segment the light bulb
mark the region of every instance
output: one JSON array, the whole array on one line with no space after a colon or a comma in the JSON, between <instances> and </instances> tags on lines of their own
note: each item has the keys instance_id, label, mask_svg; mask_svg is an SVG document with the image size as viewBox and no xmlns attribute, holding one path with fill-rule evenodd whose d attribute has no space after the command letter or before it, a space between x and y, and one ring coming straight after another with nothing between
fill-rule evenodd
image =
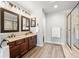
<instances>
[{"instance_id":1,"label":"light bulb","mask_svg":"<svg viewBox=\"0 0 79 59\"><path fill-rule=\"evenodd\" d=\"M58 8L58 5L54 5L54 8Z\"/></svg>"}]
</instances>

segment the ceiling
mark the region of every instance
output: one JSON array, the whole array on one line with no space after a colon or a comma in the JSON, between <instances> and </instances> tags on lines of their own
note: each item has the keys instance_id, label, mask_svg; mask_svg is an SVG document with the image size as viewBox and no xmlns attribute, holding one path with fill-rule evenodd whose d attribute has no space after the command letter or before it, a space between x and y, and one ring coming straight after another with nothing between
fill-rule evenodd
<instances>
[{"instance_id":1,"label":"ceiling","mask_svg":"<svg viewBox=\"0 0 79 59\"><path fill-rule=\"evenodd\" d=\"M78 2L76 1L60 1L52 2L48 1L50 2L45 2L43 5L45 6L43 7L45 12L47 13L51 13L52 11L52 13L57 12L64 10L66 10L74 7ZM58 8L54 8L55 5L58 5Z\"/></svg>"},{"instance_id":2,"label":"ceiling","mask_svg":"<svg viewBox=\"0 0 79 59\"><path fill-rule=\"evenodd\" d=\"M29 2L40 5L44 10L45 13L58 12L59 11L66 10L70 8L72 8L79 2L75 1L31 1L25 2L27 1L23 1L19 2L16 2L21 5L25 8L27 8L26 4L28 3L29 5ZM54 5L58 5L58 8L54 8ZM30 4L30 6L31 6L31 5Z\"/></svg>"}]
</instances>

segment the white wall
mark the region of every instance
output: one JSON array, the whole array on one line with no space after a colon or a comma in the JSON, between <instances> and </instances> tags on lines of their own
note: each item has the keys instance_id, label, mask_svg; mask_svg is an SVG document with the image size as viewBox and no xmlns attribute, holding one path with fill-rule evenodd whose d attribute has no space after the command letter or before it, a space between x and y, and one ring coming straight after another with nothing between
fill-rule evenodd
<instances>
[{"instance_id":1,"label":"white wall","mask_svg":"<svg viewBox=\"0 0 79 59\"><path fill-rule=\"evenodd\" d=\"M65 43L66 41L66 15L64 11L62 12L55 13L53 14L54 13L48 14L47 13L46 20L46 35L47 33L46 37L47 36L46 42L50 42L57 43L55 42L60 43ZM61 29L61 38L59 39L52 39L51 34L52 36L52 27L60 27Z\"/></svg>"}]
</instances>

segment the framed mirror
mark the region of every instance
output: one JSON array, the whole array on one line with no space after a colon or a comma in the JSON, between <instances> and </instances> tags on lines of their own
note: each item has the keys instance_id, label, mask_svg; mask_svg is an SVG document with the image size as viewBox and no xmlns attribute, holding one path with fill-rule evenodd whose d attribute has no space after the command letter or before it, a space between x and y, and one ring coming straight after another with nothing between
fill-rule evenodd
<instances>
[{"instance_id":1,"label":"framed mirror","mask_svg":"<svg viewBox=\"0 0 79 59\"><path fill-rule=\"evenodd\" d=\"M21 31L30 31L30 18L23 16L21 16Z\"/></svg>"},{"instance_id":2,"label":"framed mirror","mask_svg":"<svg viewBox=\"0 0 79 59\"><path fill-rule=\"evenodd\" d=\"M1 8L0 11L1 9L1 30L2 34L4 32L18 32L19 30L19 15L11 11Z\"/></svg>"},{"instance_id":3,"label":"framed mirror","mask_svg":"<svg viewBox=\"0 0 79 59\"><path fill-rule=\"evenodd\" d=\"M34 17L32 18L31 19L31 27L36 27L36 18Z\"/></svg>"}]
</instances>

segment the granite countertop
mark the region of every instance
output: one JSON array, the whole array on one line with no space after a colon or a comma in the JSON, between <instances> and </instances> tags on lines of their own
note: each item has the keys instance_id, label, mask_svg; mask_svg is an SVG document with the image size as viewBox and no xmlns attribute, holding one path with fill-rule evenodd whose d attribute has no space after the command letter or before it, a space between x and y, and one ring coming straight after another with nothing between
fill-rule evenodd
<instances>
[{"instance_id":1,"label":"granite countertop","mask_svg":"<svg viewBox=\"0 0 79 59\"><path fill-rule=\"evenodd\" d=\"M9 40L7 41L12 42L18 40L25 38L36 35L35 33L30 33L30 34L18 36L12 38L8 38L5 40Z\"/></svg>"}]
</instances>

